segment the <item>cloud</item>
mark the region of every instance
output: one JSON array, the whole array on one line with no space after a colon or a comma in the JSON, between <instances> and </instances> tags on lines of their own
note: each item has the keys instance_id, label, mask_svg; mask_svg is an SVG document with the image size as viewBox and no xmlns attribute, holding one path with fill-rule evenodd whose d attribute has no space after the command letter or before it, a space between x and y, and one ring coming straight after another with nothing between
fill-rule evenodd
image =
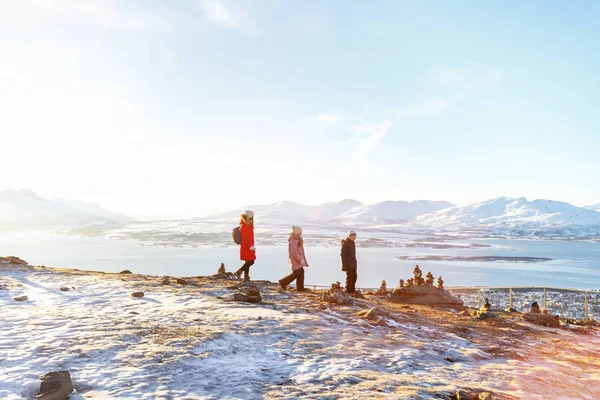
<instances>
[{"instance_id":1,"label":"cloud","mask_svg":"<svg viewBox=\"0 0 600 400\"><path fill-rule=\"evenodd\" d=\"M387 133L392 125L390 121L386 120L380 123L365 123L352 127L358 136L358 141L355 152L355 157L360 161L365 161L367 155L375 151L381 141Z\"/></svg>"},{"instance_id":2,"label":"cloud","mask_svg":"<svg viewBox=\"0 0 600 400\"><path fill-rule=\"evenodd\" d=\"M137 6L129 3L127 10L120 6L118 0L98 0L92 1L70 0L55 0L48 2L37 0L21 0L17 1L7 0L0 0L0 22L11 26L27 26L35 27L52 23L77 25L98 24L124 28L136 28L168 30L171 24L156 10L150 10L146 7Z\"/></svg>"},{"instance_id":3,"label":"cloud","mask_svg":"<svg viewBox=\"0 0 600 400\"><path fill-rule=\"evenodd\" d=\"M424 103L413 106L405 110L404 115L414 116L435 115L440 114L444 112L448 109L448 104L444 99L438 98L433 98L428 101Z\"/></svg>"},{"instance_id":4,"label":"cloud","mask_svg":"<svg viewBox=\"0 0 600 400\"><path fill-rule=\"evenodd\" d=\"M221 1L215 0L201 0L200 3L201 8L204 10L207 20L219 25L227 27L232 28L238 27L240 22L238 18L232 14L232 13Z\"/></svg>"},{"instance_id":5,"label":"cloud","mask_svg":"<svg viewBox=\"0 0 600 400\"><path fill-rule=\"evenodd\" d=\"M333 125L337 123L338 118L335 114L329 113L320 113L314 118L317 120L324 123L329 125Z\"/></svg>"}]
</instances>

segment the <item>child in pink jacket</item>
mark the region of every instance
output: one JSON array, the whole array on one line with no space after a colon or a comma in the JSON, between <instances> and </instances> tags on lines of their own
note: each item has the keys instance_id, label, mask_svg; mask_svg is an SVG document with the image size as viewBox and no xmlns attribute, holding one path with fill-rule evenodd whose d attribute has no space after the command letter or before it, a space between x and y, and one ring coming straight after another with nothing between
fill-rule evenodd
<instances>
[{"instance_id":1,"label":"child in pink jacket","mask_svg":"<svg viewBox=\"0 0 600 400\"><path fill-rule=\"evenodd\" d=\"M305 291L304 284L304 268L309 266L306 260L302 235L302 228L298 226L292 226L292 232L289 237L288 242L288 251L289 261L292 271L292 273L279 280L280 287L285 290L289 284L296 280L296 285L297 291Z\"/></svg>"}]
</instances>

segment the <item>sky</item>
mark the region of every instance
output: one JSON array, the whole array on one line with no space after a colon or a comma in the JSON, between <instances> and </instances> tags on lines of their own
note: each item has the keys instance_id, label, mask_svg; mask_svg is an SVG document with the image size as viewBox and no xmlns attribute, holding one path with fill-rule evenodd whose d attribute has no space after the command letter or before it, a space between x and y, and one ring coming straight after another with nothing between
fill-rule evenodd
<instances>
[{"instance_id":1,"label":"sky","mask_svg":"<svg viewBox=\"0 0 600 400\"><path fill-rule=\"evenodd\" d=\"M309 204L352 198L368 203L390 200L445 200L462 205L502 196L553 199L581 206L600 202L600 43L600 3L556 1L396 1L156 0L0 0L0 189L28 188L47 198L64 198L95 202L111 210L135 215L191 217L251 204L263 204L286 200Z\"/></svg>"}]
</instances>

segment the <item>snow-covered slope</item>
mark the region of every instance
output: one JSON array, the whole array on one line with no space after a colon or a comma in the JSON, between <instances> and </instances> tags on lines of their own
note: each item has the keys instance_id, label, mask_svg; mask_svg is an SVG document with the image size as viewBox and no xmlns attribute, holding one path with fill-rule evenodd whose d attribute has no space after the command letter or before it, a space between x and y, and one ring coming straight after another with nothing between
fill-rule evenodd
<instances>
[{"instance_id":1,"label":"snow-covered slope","mask_svg":"<svg viewBox=\"0 0 600 400\"><path fill-rule=\"evenodd\" d=\"M501 197L498 198L462 207L453 207L418 217L413 222L432 228L455 229L484 229L510 231L521 233L529 233L533 235L540 233L549 233L577 235L595 234L600 236L600 213L588 209L577 207L567 203L540 199L528 202L526 198L515 198Z\"/></svg>"},{"instance_id":2,"label":"snow-covered slope","mask_svg":"<svg viewBox=\"0 0 600 400\"><path fill-rule=\"evenodd\" d=\"M452 207L454 204L444 201L434 201L421 200L412 202L400 201L387 201L371 205L360 205L352 208L337 217L336 220L343 223L390 223L406 222L421 215Z\"/></svg>"},{"instance_id":3,"label":"snow-covered slope","mask_svg":"<svg viewBox=\"0 0 600 400\"><path fill-rule=\"evenodd\" d=\"M132 221L129 217L106 210L94 203L87 203L69 200L50 200L42 198L33 191L22 189L11 189L0 192L0 228L43 228L63 226L70 226L101 222L124 223Z\"/></svg>"},{"instance_id":4,"label":"snow-covered slope","mask_svg":"<svg viewBox=\"0 0 600 400\"><path fill-rule=\"evenodd\" d=\"M598 203L598 204L586 206L584 208L591 210L600 212L600 203Z\"/></svg>"}]
</instances>

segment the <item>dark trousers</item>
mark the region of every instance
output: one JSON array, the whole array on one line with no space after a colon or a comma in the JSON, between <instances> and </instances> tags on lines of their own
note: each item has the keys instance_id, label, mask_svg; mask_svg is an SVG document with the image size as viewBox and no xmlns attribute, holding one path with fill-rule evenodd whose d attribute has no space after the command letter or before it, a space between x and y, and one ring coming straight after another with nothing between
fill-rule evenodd
<instances>
[{"instance_id":1,"label":"dark trousers","mask_svg":"<svg viewBox=\"0 0 600 400\"><path fill-rule=\"evenodd\" d=\"M256 262L253 260L249 260L244 263L245 264L241 267L241 271L243 271L246 278L248 278L250 267Z\"/></svg>"},{"instance_id":2,"label":"dark trousers","mask_svg":"<svg viewBox=\"0 0 600 400\"><path fill-rule=\"evenodd\" d=\"M283 286L287 286L295 280L296 280L296 286L297 290L304 290L304 268L300 268L300 269L295 270L291 273L283 278L280 281Z\"/></svg>"},{"instance_id":3,"label":"dark trousers","mask_svg":"<svg viewBox=\"0 0 600 400\"><path fill-rule=\"evenodd\" d=\"M356 289L355 286L357 279L357 269L348 269L346 272L346 285L345 285L347 293L354 293Z\"/></svg>"}]
</instances>

